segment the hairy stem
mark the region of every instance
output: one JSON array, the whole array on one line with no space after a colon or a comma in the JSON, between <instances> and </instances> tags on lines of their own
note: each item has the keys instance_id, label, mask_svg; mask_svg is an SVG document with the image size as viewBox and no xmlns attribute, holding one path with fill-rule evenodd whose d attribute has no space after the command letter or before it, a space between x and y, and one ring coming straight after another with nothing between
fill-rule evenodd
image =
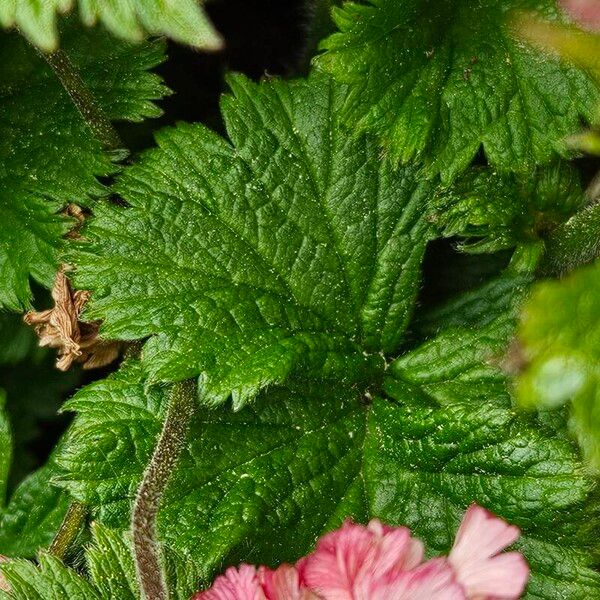
<instances>
[{"instance_id":1,"label":"hairy stem","mask_svg":"<svg viewBox=\"0 0 600 600\"><path fill-rule=\"evenodd\" d=\"M547 246L543 274L548 275L561 275L577 267L593 261L600 255L600 201L597 200L576 214L555 230L547 242Z\"/></svg>"},{"instance_id":2,"label":"hairy stem","mask_svg":"<svg viewBox=\"0 0 600 600\"><path fill-rule=\"evenodd\" d=\"M136 568L144 600L168 600L168 592L160 558L160 549L156 539L156 518L164 491L184 445L195 406L195 387L192 382L183 382L174 385L170 398L166 418L154 453L146 470L135 501L132 523Z\"/></svg>"},{"instance_id":3,"label":"hairy stem","mask_svg":"<svg viewBox=\"0 0 600 600\"><path fill-rule=\"evenodd\" d=\"M96 103L93 97L65 52L60 49L51 53L41 53L45 60L53 70L69 95L83 118L90 128L95 136L107 150L114 150L122 147L120 139L112 124Z\"/></svg>"},{"instance_id":4,"label":"hairy stem","mask_svg":"<svg viewBox=\"0 0 600 600\"><path fill-rule=\"evenodd\" d=\"M65 556L69 548L73 543L82 527L86 517L87 511L86 506L76 501L71 504L55 537L49 549L49 553L62 560Z\"/></svg>"}]
</instances>

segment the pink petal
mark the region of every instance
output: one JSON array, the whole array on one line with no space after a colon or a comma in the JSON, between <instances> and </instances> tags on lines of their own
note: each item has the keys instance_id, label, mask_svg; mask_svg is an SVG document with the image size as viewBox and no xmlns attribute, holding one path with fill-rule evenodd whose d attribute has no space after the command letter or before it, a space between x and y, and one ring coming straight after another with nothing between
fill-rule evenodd
<instances>
[{"instance_id":1,"label":"pink petal","mask_svg":"<svg viewBox=\"0 0 600 600\"><path fill-rule=\"evenodd\" d=\"M303 586L300 580L300 575L297 568L291 565L283 564L274 571L264 567L260 567L258 573L259 580L267 600L317 600L317 596Z\"/></svg>"},{"instance_id":2,"label":"pink petal","mask_svg":"<svg viewBox=\"0 0 600 600\"><path fill-rule=\"evenodd\" d=\"M492 597L496 599L511 600L519 598L525 587L529 574L529 568L522 555L515 553L497 555L519 538L520 530L516 527L508 524L485 509L476 505L471 505L465 515L458 531L455 542L448 559L456 571L458 581L466 589L468 598L484 598Z\"/></svg>"},{"instance_id":3,"label":"pink petal","mask_svg":"<svg viewBox=\"0 0 600 600\"><path fill-rule=\"evenodd\" d=\"M393 528L383 526L378 520L372 520L367 527L347 522L339 529L326 535L319 541L315 552L307 557L302 569L306 584L326 600L369 600L372 591L379 583L415 566L422 560L423 550L421 543L412 539L408 529L400 527Z\"/></svg>"},{"instance_id":4,"label":"pink petal","mask_svg":"<svg viewBox=\"0 0 600 600\"><path fill-rule=\"evenodd\" d=\"M206 591L197 593L192 600L266 600L265 596L260 585L255 567L245 564L241 564L237 569L233 567L229 568L225 573L217 578L210 589Z\"/></svg>"},{"instance_id":5,"label":"pink petal","mask_svg":"<svg viewBox=\"0 0 600 600\"><path fill-rule=\"evenodd\" d=\"M438 558L429 561L410 571L400 575L389 583L378 588L370 600L467 600L462 586L456 580L454 571L448 562L442 558Z\"/></svg>"},{"instance_id":6,"label":"pink petal","mask_svg":"<svg viewBox=\"0 0 600 600\"><path fill-rule=\"evenodd\" d=\"M505 549L519 538L521 532L516 526L510 525L487 510L473 503L466 512L459 528L451 554L454 553L456 557L463 556L467 557L471 556L479 558L483 556L490 557Z\"/></svg>"},{"instance_id":7,"label":"pink petal","mask_svg":"<svg viewBox=\"0 0 600 600\"><path fill-rule=\"evenodd\" d=\"M376 567L379 573L387 573L412 569L422 562L424 554L424 548L423 544L420 540L412 538L410 530L404 527L392 527L384 525L377 519L372 519L367 528L374 533L378 541L379 547L379 557Z\"/></svg>"},{"instance_id":8,"label":"pink petal","mask_svg":"<svg viewBox=\"0 0 600 600\"><path fill-rule=\"evenodd\" d=\"M482 563L480 570L472 569L462 580L459 574L458 578L467 590L469 598L510 600L520 598L526 586L529 576L529 568L523 556L517 552L510 552L497 556Z\"/></svg>"},{"instance_id":9,"label":"pink petal","mask_svg":"<svg viewBox=\"0 0 600 600\"><path fill-rule=\"evenodd\" d=\"M593 31L597 31L600 30L600 2L597 0L561 0L561 3L565 11L569 13L570 16L582 26Z\"/></svg>"}]
</instances>

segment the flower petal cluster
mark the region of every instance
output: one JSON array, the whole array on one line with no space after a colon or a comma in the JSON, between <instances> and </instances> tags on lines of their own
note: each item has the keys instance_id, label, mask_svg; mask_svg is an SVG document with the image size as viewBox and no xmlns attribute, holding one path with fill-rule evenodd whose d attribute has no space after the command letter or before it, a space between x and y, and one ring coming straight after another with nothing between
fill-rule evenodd
<instances>
[{"instance_id":1,"label":"flower petal cluster","mask_svg":"<svg viewBox=\"0 0 600 600\"><path fill-rule=\"evenodd\" d=\"M323 536L318 542L314 552L300 560L295 566L284 564L275 570L243 564L238 568L230 568L216 580L211 588L196 595L193 600L517 600L524 591L529 575L529 568L520 552L502 552L519 538L520 531L480 506L472 505L466 512L457 534L454 545L448 556L424 560L424 546L407 528L386 526L375 518L366 527L347 521L338 529Z\"/></svg>"}]
</instances>

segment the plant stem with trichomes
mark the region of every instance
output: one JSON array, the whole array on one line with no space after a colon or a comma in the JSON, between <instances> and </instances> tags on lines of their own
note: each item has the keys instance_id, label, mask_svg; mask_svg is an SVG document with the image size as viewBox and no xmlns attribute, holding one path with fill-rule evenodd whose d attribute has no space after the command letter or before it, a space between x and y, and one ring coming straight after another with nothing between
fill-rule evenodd
<instances>
[{"instance_id":1,"label":"plant stem with trichomes","mask_svg":"<svg viewBox=\"0 0 600 600\"><path fill-rule=\"evenodd\" d=\"M86 506L76 501L70 505L61 525L48 551L52 555L62 560L66 555L69 548L75 540L84 523L87 512Z\"/></svg>"},{"instance_id":2,"label":"plant stem with trichomes","mask_svg":"<svg viewBox=\"0 0 600 600\"><path fill-rule=\"evenodd\" d=\"M138 491L133 511L132 525L136 568L144 600L168 600L168 592L160 557L160 549L156 537L156 519L164 491L185 443L196 401L194 384L190 381L175 384L170 395L167 413L161 434Z\"/></svg>"},{"instance_id":3,"label":"plant stem with trichomes","mask_svg":"<svg viewBox=\"0 0 600 600\"><path fill-rule=\"evenodd\" d=\"M578 267L592 262L600 256L600 200L596 199L595 201L573 216L554 231L546 243L546 253L543 271L543 275L562 275Z\"/></svg>"},{"instance_id":4,"label":"plant stem with trichomes","mask_svg":"<svg viewBox=\"0 0 600 600\"><path fill-rule=\"evenodd\" d=\"M121 141L111 122L98 105L66 53L60 49L51 53L40 53L55 73L83 118L90 128L95 136L107 150L115 150L122 147Z\"/></svg>"}]
</instances>

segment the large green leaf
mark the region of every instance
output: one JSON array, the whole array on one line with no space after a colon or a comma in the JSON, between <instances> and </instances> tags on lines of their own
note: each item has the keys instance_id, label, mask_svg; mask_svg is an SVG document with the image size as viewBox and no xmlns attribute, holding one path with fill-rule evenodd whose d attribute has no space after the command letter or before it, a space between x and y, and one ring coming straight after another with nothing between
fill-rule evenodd
<instances>
[{"instance_id":1,"label":"large green leaf","mask_svg":"<svg viewBox=\"0 0 600 600\"><path fill-rule=\"evenodd\" d=\"M521 527L524 533L520 544L533 570L529 597L545 599L595 597L600 593L600 576L588 567L596 532L584 532L592 512L585 506L594 487L570 442L543 422L521 416L512 409L504 375L499 366L514 327L515 300L511 309L479 326L454 325L389 365L385 386L354 387L343 384L306 383L295 378L260 395L255 402L236 413L201 409L192 422L190 440L162 501L159 522L160 536L167 544L190 554L208 576L213 569L242 560L270 564L296 559L312 547L317 536L349 517L363 521L375 515L390 523L407 524L436 552L448 550L464 509L474 500ZM78 499L96 507L96 518L118 527L128 527L131 501L161 427L167 395L163 388L147 385L141 364L131 360L115 376L81 390L66 407L79 412L58 460L62 468L62 484ZM513 280L513 291L523 287ZM475 320L475 310L465 310Z\"/></svg>"},{"instance_id":2,"label":"large green leaf","mask_svg":"<svg viewBox=\"0 0 600 600\"><path fill-rule=\"evenodd\" d=\"M59 559L43 552L39 557L39 565L20 559L15 559L3 564L0 569L8 581L12 589L12 593L1 596L20 600L98 600L102 598L94 586L82 577L75 571L63 565Z\"/></svg>"},{"instance_id":3,"label":"large green leaf","mask_svg":"<svg viewBox=\"0 0 600 600\"><path fill-rule=\"evenodd\" d=\"M48 547L59 528L68 507L69 501L68 494L54 485L54 479L57 474L54 464L50 462L26 478L15 491L6 507L0 511L0 554L8 556L23 557L34 557L40 549Z\"/></svg>"},{"instance_id":4,"label":"large green leaf","mask_svg":"<svg viewBox=\"0 0 600 600\"><path fill-rule=\"evenodd\" d=\"M0 68L0 218L0 305L16 309L26 306L30 298L29 275L46 286L52 284L64 235L72 221L56 213L68 203L88 204L91 197L107 194L97 177L112 174L117 169L112 156L105 151L48 64L24 39L15 34L0 34L0 48L3 58ZM163 50L160 44L134 46L116 41L99 31L83 32L69 25L64 32L65 50L83 82L94 97L98 108L110 119L140 120L161 113L151 101L164 95L166 90L158 77L147 72L162 60Z\"/></svg>"},{"instance_id":5,"label":"large green leaf","mask_svg":"<svg viewBox=\"0 0 600 600\"><path fill-rule=\"evenodd\" d=\"M600 469L600 260L593 265L582 268L561 281L549 281L538 284L523 313L520 330L520 338L524 358L527 364L517 383L517 393L522 404L529 407L556 408L572 401L571 416L571 425L586 455L596 469Z\"/></svg>"},{"instance_id":6,"label":"large green leaf","mask_svg":"<svg viewBox=\"0 0 600 600\"><path fill-rule=\"evenodd\" d=\"M3 564L2 569L12 588L12 594L0 597L8 597L20 600L137 600L140 595L129 537L95 523L92 527L92 542L87 548L86 559L89 575L89 580L63 564L55 558L44 553L39 556L39 566L24 560L13 560ZM174 600L187 600L198 588L198 579L195 566L189 560L167 549L165 561L170 597Z\"/></svg>"},{"instance_id":7,"label":"large green leaf","mask_svg":"<svg viewBox=\"0 0 600 600\"><path fill-rule=\"evenodd\" d=\"M590 121L595 115L600 96L598 88L585 73L512 37L507 22L513 10L531 9L540 11L549 19L559 19L555 0L453 0L442 2L427 0L370 0L366 4L348 3L333 14L340 31L322 43L327 52L316 61L319 67L332 73L340 81L350 85L350 95L344 110L351 124L378 133L394 159L406 161L415 157L425 160L433 171L441 172L443 179L449 181L467 166L482 145L490 164L503 170L529 171L537 163L547 163L557 153L566 153L565 137L579 130L581 118Z\"/></svg>"},{"instance_id":8,"label":"large green leaf","mask_svg":"<svg viewBox=\"0 0 600 600\"><path fill-rule=\"evenodd\" d=\"M255 84L240 76L230 80L234 95L223 99L223 113L233 145L202 126L181 125L157 134L159 148L149 152L120 178L115 189L129 205L125 208L103 205L85 231L86 242L71 258L77 267L76 284L94 292L88 317L104 319L103 334L112 339L135 339L153 335L144 347L143 360L154 381L175 381L201 375L205 403L219 404L233 392L234 406L240 407L267 384L283 381L301 367L305 375L361 380L384 368L379 352L392 352L398 346L411 314L420 279L420 265L431 230L425 214L432 188L414 167L396 169L380 159L377 146L366 138L351 139L336 121L346 91L322 75L306 81Z\"/></svg>"},{"instance_id":9,"label":"large green leaf","mask_svg":"<svg viewBox=\"0 0 600 600\"><path fill-rule=\"evenodd\" d=\"M221 48L222 41L197 0L78 0L79 12L84 23L91 26L100 20L113 34L130 41L140 41L146 33L167 35L175 40L203 49L214 50ZM0 25L6 27L17 26L28 39L45 51L49 52L58 49L59 37L56 25L56 14L67 12L76 3L72 0L0 0Z\"/></svg>"}]
</instances>

